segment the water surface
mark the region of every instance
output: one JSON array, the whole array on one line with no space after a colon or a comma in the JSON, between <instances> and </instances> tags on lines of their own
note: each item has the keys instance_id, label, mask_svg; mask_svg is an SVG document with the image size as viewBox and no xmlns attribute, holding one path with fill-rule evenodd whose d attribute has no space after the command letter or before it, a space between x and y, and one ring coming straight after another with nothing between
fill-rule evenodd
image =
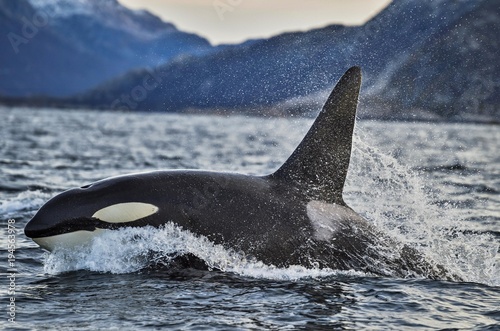
<instances>
[{"instance_id":1,"label":"water surface","mask_svg":"<svg viewBox=\"0 0 500 331\"><path fill-rule=\"evenodd\" d=\"M499 266L500 216L500 131L497 126L379 122L363 121L358 123L355 132L355 145L345 193L347 203L385 233L418 249L428 259L442 265L464 278L461 282L383 277L363 273L293 267L281 269L246 260L239 255L172 228L161 231L143 230L139 233L122 232L97 242L91 253L46 254L22 233L23 226L45 201L65 189L86 184L110 176L148 170L189 168L267 174L278 168L299 142L313 121L309 119L275 119L157 114L138 114L1 108L0 113L0 217L2 221L0 298L3 304L1 328L76 330L117 329L239 330L283 329L344 330L355 329L398 330L412 328L426 330L456 329L495 330L500 327L500 271ZM158 258L180 245L209 261L215 270L210 271L171 269ZM16 249L14 271L8 268L8 219L14 219ZM16 325L8 322L9 301L14 296ZM15 295L9 294L9 276L15 274Z\"/></svg>"}]
</instances>

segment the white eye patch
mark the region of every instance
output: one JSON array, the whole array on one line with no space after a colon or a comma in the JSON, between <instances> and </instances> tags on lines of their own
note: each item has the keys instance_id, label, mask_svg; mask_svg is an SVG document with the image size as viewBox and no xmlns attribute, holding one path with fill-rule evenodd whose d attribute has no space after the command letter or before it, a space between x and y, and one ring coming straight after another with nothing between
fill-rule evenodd
<instances>
[{"instance_id":1,"label":"white eye patch","mask_svg":"<svg viewBox=\"0 0 500 331\"><path fill-rule=\"evenodd\" d=\"M112 223L123 223L132 222L137 220L151 215L157 212L160 209L156 206L151 204L136 202L130 202L126 203L121 203L112 205L101 209L91 216L105 222Z\"/></svg>"}]
</instances>

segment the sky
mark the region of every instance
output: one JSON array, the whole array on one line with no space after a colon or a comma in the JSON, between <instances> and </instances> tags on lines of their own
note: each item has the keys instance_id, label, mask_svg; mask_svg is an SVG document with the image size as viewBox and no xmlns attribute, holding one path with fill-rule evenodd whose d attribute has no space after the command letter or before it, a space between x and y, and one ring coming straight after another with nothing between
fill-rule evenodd
<instances>
[{"instance_id":1,"label":"sky","mask_svg":"<svg viewBox=\"0 0 500 331\"><path fill-rule=\"evenodd\" d=\"M232 43L239 43L249 39L258 38L266 38L286 31L302 31L334 24L358 25L363 23L387 6L392 0L119 0L120 3L132 9L146 9L166 21L175 24L178 29L188 32L193 32L206 38L213 44Z\"/></svg>"}]
</instances>

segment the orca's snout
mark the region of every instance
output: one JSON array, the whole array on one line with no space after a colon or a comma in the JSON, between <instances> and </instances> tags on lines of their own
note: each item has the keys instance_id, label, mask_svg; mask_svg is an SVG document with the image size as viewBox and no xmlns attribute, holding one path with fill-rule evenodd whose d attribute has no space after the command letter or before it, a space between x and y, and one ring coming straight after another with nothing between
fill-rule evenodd
<instances>
[{"instance_id":1,"label":"orca's snout","mask_svg":"<svg viewBox=\"0 0 500 331\"><path fill-rule=\"evenodd\" d=\"M37 220L36 215L26 224L26 225L24 229L24 233L27 237L31 238L35 238L41 235L45 229L40 223L42 223Z\"/></svg>"},{"instance_id":2,"label":"orca's snout","mask_svg":"<svg viewBox=\"0 0 500 331\"><path fill-rule=\"evenodd\" d=\"M49 235L59 234L63 229L59 227L60 219L56 218L56 215L51 215L47 212L43 206L32 218L26 225L24 229L24 232L26 236L33 239L34 238L45 237Z\"/></svg>"},{"instance_id":3,"label":"orca's snout","mask_svg":"<svg viewBox=\"0 0 500 331\"><path fill-rule=\"evenodd\" d=\"M72 189L55 196L43 205L26 225L24 229L24 233L41 247L50 251L54 250L57 246L73 246L74 243L83 242L74 236L76 234L83 233L88 231L92 232L96 230L96 220L92 219L92 214L88 215L87 208L82 208L82 199L78 196L82 189Z\"/></svg>"},{"instance_id":4,"label":"orca's snout","mask_svg":"<svg viewBox=\"0 0 500 331\"><path fill-rule=\"evenodd\" d=\"M41 207L24 228L25 235L47 250L51 251L57 247L74 247L91 242L94 237L105 230L112 230L128 226L140 226L154 224L155 219L151 217L159 212L159 207L153 204L135 201L123 200L118 196L111 199L102 199L103 196L107 196L108 188L104 185L100 190L96 189L91 192L85 187L68 190L54 197Z\"/></svg>"},{"instance_id":5,"label":"orca's snout","mask_svg":"<svg viewBox=\"0 0 500 331\"><path fill-rule=\"evenodd\" d=\"M25 235L30 238L36 238L65 233L75 229L76 227L84 225L91 217L93 212L92 208L89 208L86 197L81 193L85 191L80 188L75 188L63 192L55 196L48 201L41 207L27 224L24 229Z\"/></svg>"},{"instance_id":6,"label":"orca's snout","mask_svg":"<svg viewBox=\"0 0 500 331\"><path fill-rule=\"evenodd\" d=\"M27 224L24 229L25 235L30 238L41 247L52 252L57 247L64 247L69 248L88 243L94 237L96 233L102 231L97 229L98 221L97 219L85 217L64 219L58 217L57 209L52 210L51 206L44 205Z\"/></svg>"},{"instance_id":7,"label":"orca's snout","mask_svg":"<svg viewBox=\"0 0 500 331\"><path fill-rule=\"evenodd\" d=\"M59 219L56 217L45 217L43 214L37 213L27 224L24 229L24 232L26 236L33 239L38 238L57 235L71 232L81 230L93 231L98 223L97 219L84 217L67 219Z\"/></svg>"}]
</instances>

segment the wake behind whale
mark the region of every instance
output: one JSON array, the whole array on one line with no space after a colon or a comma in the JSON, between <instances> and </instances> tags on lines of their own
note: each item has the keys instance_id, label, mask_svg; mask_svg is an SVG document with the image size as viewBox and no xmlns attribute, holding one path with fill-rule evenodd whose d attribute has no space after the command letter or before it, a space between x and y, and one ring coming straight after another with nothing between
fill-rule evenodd
<instances>
[{"instance_id":1,"label":"wake behind whale","mask_svg":"<svg viewBox=\"0 0 500 331\"><path fill-rule=\"evenodd\" d=\"M454 278L446 270L428 261L415 250L386 236L351 209L343 200L343 189L349 165L361 75L359 68L353 67L340 79L308 133L287 161L273 175L259 176L201 171L160 171L115 177L64 192L47 202L26 226L25 233L41 246L54 252L68 249L85 251L84 247L92 244L106 233L127 228L141 228L149 226L162 229L171 225L246 259L281 268L296 266L335 270L351 270L404 277L421 275L433 278ZM179 248L172 256L182 256L183 250ZM188 251L203 260L199 253Z\"/></svg>"}]
</instances>

